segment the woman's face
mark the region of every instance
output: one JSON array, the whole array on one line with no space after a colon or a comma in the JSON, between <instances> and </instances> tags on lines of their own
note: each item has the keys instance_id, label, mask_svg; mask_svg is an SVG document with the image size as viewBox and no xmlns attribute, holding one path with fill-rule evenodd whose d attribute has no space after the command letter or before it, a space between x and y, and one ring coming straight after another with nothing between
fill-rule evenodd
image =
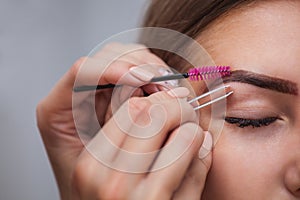
<instances>
[{"instance_id":1,"label":"woman's face","mask_svg":"<svg viewBox=\"0 0 300 200\"><path fill-rule=\"evenodd\" d=\"M234 75L226 80L234 92L227 100L227 110L223 131L213 151L213 164L208 176L203 198L212 200L239 199L261 200L272 199L280 200L291 199L300 199L300 98L297 90L300 86L300 1L265 1L235 11L217 22L201 35L199 41L208 51L216 63L220 65L230 65L234 71L241 70L233 73Z\"/></svg>"}]
</instances>

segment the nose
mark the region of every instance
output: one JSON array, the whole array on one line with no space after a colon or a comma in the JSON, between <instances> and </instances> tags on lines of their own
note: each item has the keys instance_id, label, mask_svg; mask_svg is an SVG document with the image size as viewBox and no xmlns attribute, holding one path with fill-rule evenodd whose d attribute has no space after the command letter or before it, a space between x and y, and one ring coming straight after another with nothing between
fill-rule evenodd
<instances>
[{"instance_id":1,"label":"nose","mask_svg":"<svg viewBox=\"0 0 300 200\"><path fill-rule=\"evenodd\" d=\"M286 186L291 193L295 196L299 198L300 198L300 160L299 160L291 166L289 168L286 173L285 178L285 182ZM299 149L300 151L300 148Z\"/></svg>"},{"instance_id":2,"label":"nose","mask_svg":"<svg viewBox=\"0 0 300 200\"><path fill-rule=\"evenodd\" d=\"M290 130L289 135L288 143L286 143L285 151L286 153L286 157L289 162L287 169L286 167L285 176L285 184L289 191L295 196L299 198L300 198L300 130L300 124L298 125L293 128L293 130Z\"/></svg>"}]
</instances>

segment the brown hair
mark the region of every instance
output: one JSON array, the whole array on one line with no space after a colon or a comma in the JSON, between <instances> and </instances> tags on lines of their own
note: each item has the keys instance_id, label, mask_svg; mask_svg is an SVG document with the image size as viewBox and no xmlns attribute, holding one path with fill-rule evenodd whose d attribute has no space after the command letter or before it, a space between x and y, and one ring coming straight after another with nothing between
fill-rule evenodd
<instances>
[{"instance_id":1,"label":"brown hair","mask_svg":"<svg viewBox=\"0 0 300 200\"><path fill-rule=\"evenodd\" d=\"M247 5L255 1L256 0L152 0L152 1L145 16L143 27L159 27L171 29L185 34L194 39L196 39L200 34L203 31L218 18L223 15L227 13L231 10L242 6ZM152 49L152 52L163 59L166 63L179 71L184 70L179 68L179 63L183 60L173 53L155 49ZM147 45L147 43L142 36L141 42Z\"/></svg>"}]
</instances>

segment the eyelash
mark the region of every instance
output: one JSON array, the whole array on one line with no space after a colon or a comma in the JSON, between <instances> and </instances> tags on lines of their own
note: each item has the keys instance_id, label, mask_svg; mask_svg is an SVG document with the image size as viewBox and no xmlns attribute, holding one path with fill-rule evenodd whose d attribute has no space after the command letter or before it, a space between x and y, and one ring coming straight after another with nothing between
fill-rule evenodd
<instances>
[{"instance_id":1,"label":"eyelash","mask_svg":"<svg viewBox=\"0 0 300 200\"><path fill-rule=\"evenodd\" d=\"M268 126L273 123L280 118L278 117L268 117L260 119L247 119L241 118L229 117L225 117L225 121L230 124L236 124L239 128L243 128L251 126L254 128L259 128L263 126Z\"/></svg>"}]
</instances>

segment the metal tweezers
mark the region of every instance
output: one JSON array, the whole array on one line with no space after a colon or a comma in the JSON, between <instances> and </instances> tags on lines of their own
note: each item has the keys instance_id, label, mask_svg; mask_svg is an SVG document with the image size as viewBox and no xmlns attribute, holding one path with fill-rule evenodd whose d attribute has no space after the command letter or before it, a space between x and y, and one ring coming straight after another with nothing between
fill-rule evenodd
<instances>
[{"instance_id":1,"label":"metal tweezers","mask_svg":"<svg viewBox=\"0 0 300 200\"><path fill-rule=\"evenodd\" d=\"M225 90L231 86L227 85L225 86L223 86L207 92L188 101L188 103L192 103L197 101L212 94L222 90ZM230 91L228 92L224 95L211 100L195 107L194 106L194 110L198 110L214 103L226 98L232 94L233 94L233 91Z\"/></svg>"}]
</instances>

